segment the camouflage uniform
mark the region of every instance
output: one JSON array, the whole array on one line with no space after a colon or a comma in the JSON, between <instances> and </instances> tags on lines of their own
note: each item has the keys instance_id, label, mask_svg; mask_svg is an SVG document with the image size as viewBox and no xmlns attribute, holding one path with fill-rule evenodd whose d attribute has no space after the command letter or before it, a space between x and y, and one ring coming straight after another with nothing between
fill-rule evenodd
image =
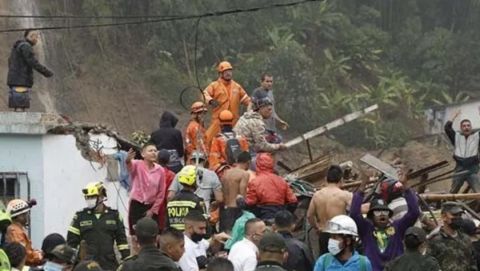
<instances>
[{"instance_id":1,"label":"camouflage uniform","mask_svg":"<svg viewBox=\"0 0 480 271\"><path fill-rule=\"evenodd\" d=\"M440 265L441 270L454 271L477 271L476 261L474 257L473 248L469 237L457 230L457 236L453 237L449 235L441 229L431 237L428 243L429 247L429 254L435 258L436 258Z\"/></svg>"},{"instance_id":2,"label":"camouflage uniform","mask_svg":"<svg viewBox=\"0 0 480 271\"><path fill-rule=\"evenodd\" d=\"M276 151L280 148L280 144L272 144L267 142L266 137L266 126L261 115L258 112L253 111L244 113L235 126L232 130L238 135L240 135L246 138L250 146L254 152L271 152Z\"/></svg>"},{"instance_id":3,"label":"camouflage uniform","mask_svg":"<svg viewBox=\"0 0 480 271\"><path fill-rule=\"evenodd\" d=\"M439 271L440 267L438 261L430 255L423 255L417 251L413 252L407 251L405 254L397 258L386 265L385 271L402 271L406 270L411 271Z\"/></svg>"}]
</instances>

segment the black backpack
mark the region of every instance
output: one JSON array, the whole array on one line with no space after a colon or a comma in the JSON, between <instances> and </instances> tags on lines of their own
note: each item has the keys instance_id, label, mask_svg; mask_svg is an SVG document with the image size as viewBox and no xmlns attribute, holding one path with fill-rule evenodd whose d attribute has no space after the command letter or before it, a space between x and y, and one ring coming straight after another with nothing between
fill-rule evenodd
<instances>
[{"instance_id":1,"label":"black backpack","mask_svg":"<svg viewBox=\"0 0 480 271\"><path fill-rule=\"evenodd\" d=\"M223 133L223 135L226 139L226 151L225 149L227 161L228 165L232 165L236 162L239 155L242 151L239 140L237 138L234 132L228 133Z\"/></svg>"}]
</instances>

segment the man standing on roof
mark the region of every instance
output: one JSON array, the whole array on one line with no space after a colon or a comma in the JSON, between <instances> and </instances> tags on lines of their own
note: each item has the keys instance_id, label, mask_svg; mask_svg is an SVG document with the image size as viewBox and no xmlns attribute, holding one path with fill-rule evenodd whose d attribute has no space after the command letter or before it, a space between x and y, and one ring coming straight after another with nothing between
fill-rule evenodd
<instances>
[{"instance_id":1,"label":"man standing on roof","mask_svg":"<svg viewBox=\"0 0 480 271\"><path fill-rule=\"evenodd\" d=\"M94 182L88 184L82 191L86 201L87 207L76 213L68 230L67 239L67 244L74 248L78 248L83 239L86 243L86 259L97 261L104 270L115 270L118 266L114 246L115 243L123 259L129 256L130 251L126 236L123 220L117 210L112 209L104 204L107 194L102 182Z\"/></svg>"},{"instance_id":2,"label":"man standing on roof","mask_svg":"<svg viewBox=\"0 0 480 271\"><path fill-rule=\"evenodd\" d=\"M8 60L8 69L7 84L10 88L9 97L9 108L13 108L15 112L18 107L23 110L30 108L30 94L33 83L33 68L47 78L53 76L53 74L50 70L38 62L33 51L33 47L38 43L39 37L39 32L35 30L31 29L25 31L23 40L16 41L13 47Z\"/></svg>"},{"instance_id":3,"label":"man standing on roof","mask_svg":"<svg viewBox=\"0 0 480 271\"><path fill-rule=\"evenodd\" d=\"M261 76L261 86L254 90L252 95L252 99L261 98L266 95L272 102L272 116L264 120L266 127L267 131L275 133L277 131L276 126L277 121L283 130L285 130L289 127L288 123L281 119L278 115L275 110L275 103L273 91L272 87L273 85L273 76L267 73L263 73Z\"/></svg>"},{"instance_id":4,"label":"man standing on roof","mask_svg":"<svg viewBox=\"0 0 480 271\"><path fill-rule=\"evenodd\" d=\"M450 193L458 193L464 182L466 181L471 189L475 192L480 192L480 181L478 176L480 159L479 161L479 146L480 136L479 132L472 132L472 124L470 120L464 118L460 123L460 128L461 132L459 133L453 130L453 121L460 115L461 111L459 109L445 125L445 131L449 139L454 146L454 153L453 157L456 162L455 173L466 171L465 174L454 176Z\"/></svg>"},{"instance_id":5,"label":"man standing on roof","mask_svg":"<svg viewBox=\"0 0 480 271\"><path fill-rule=\"evenodd\" d=\"M206 133L204 125L204 117L207 110L203 102L197 101L192 104L191 109L191 119L187 126L185 133L185 160L188 165L191 161L191 156L194 151L201 152L207 154L206 142L205 133Z\"/></svg>"},{"instance_id":6,"label":"man standing on roof","mask_svg":"<svg viewBox=\"0 0 480 271\"><path fill-rule=\"evenodd\" d=\"M211 123L206 133L207 142L207 146L209 146L212 140L220 131L219 114L224 110L230 110L234 116L232 125L235 125L240 116L240 104L250 107L251 102L250 98L242 86L233 80L233 67L228 61L221 61L217 67L217 70L219 74L219 78L215 81L209 84L203 93L207 103L213 108L212 110Z\"/></svg>"}]
</instances>

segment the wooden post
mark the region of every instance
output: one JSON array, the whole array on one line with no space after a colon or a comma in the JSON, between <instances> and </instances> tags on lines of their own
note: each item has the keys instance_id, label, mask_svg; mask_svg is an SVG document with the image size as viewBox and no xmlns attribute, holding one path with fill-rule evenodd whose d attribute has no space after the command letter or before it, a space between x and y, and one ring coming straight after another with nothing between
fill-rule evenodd
<instances>
[{"instance_id":1,"label":"wooden post","mask_svg":"<svg viewBox=\"0 0 480 271\"><path fill-rule=\"evenodd\" d=\"M309 156L310 162L313 162L313 158L311 149L310 144L308 139L306 140L305 140L307 147Z\"/></svg>"}]
</instances>

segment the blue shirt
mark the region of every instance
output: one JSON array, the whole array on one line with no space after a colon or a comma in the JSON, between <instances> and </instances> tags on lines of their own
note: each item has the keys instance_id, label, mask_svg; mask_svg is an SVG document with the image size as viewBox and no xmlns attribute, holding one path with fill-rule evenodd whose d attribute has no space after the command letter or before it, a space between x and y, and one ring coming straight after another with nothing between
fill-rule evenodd
<instances>
[{"instance_id":1,"label":"blue shirt","mask_svg":"<svg viewBox=\"0 0 480 271\"><path fill-rule=\"evenodd\" d=\"M368 258L359 254L355 251L354 253L346 263L342 264L339 260L329 253L322 255L317 261L314 268L314 271L362 271L360 268L360 257L364 257L365 261L365 271L372 271L372 267L370 262ZM324 257L331 257L330 264L324 268L323 266L324 262L327 262Z\"/></svg>"}]
</instances>

